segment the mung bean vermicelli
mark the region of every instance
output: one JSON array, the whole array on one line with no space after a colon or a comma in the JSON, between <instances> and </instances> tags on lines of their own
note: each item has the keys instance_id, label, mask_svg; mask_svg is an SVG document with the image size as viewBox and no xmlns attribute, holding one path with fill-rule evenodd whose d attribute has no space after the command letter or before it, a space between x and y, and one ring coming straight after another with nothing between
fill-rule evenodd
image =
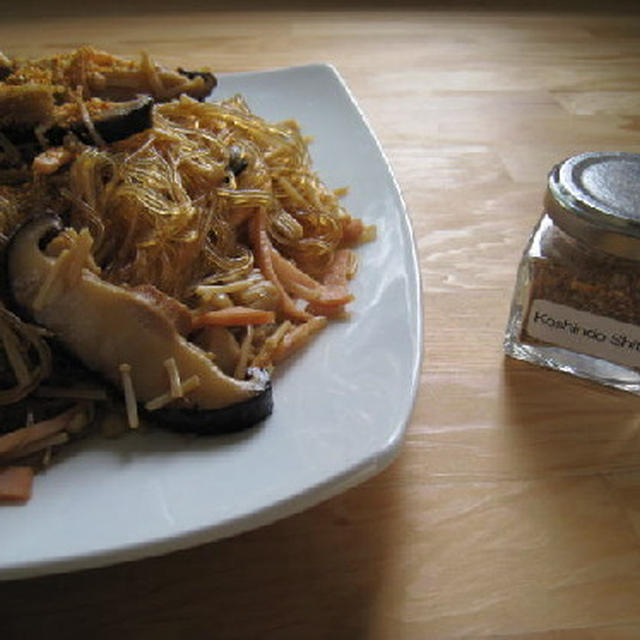
<instances>
[{"instance_id":1,"label":"mung bean vermicelli","mask_svg":"<svg viewBox=\"0 0 640 640\"><path fill-rule=\"evenodd\" d=\"M7 486L15 486L16 467L34 468L48 460L53 449L95 424L114 432L123 424L134 429L144 417L191 420L195 414L234 429L235 405L268 412L262 399L270 370L301 347L334 317L342 317L353 298L346 285L356 270L355 245L372 238L375 231L350 215L340 203L342 192L329 189L313 170L307 140L294 120L271 123L254 114L241 96L216 102L202 101L217 81L209 72L170 72L145 57L135 64L85 46L74 52L38 61L0 60L0 242L7 258L5 294L0 312L0 432L0 467L6 468ZM3 490L0 470L0 496L25 498L21 491Z\"/></svg>"}]
</instances>

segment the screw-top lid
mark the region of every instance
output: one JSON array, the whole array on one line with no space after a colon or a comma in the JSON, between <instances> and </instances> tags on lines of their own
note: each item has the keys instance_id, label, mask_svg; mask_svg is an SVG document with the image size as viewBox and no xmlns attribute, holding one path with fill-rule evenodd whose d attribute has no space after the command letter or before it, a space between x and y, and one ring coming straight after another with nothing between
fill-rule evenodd
<instances>
[{"instance_id":1,"label":"screw-top lid","mask_svg":"<svg viewBox=\"0 0 640 640\"><path fill-rule=\"evenodd\" d=\"M640 261L640 154L616 152L590 152L571 157L554 167L550 173L545 201L546 211L560 227L589 245L615 255Z\"/></svg>"}]
</instances>

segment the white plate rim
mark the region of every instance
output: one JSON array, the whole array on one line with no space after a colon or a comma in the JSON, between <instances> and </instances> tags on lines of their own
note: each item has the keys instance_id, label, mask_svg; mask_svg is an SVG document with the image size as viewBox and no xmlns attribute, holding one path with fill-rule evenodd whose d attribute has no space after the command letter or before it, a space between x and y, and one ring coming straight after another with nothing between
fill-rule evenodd
<instances>
[{"instance_id":1,"label":"white plate rim","mask_svg":"<svg viewBox=\"0 0 640 640\"><path fill-rule=\"evenodd\" d=\"M421 279L414 232L403 196L390 164L368 120L338 70L329 62L264 70L217 74L219 79L236 78L317 71L327 72L336 80L359 115L378 151L393 186L398 203L403 213L400 221L402 234L407 239L408 261L412 270L406 275L414 284L411 291L416 314L413 319L417 333L410 374L411 386L407 395L410 399L404 419L383 448L352 466L304 491L295 493L252 512L223 521L212 522L200 528L151 541L145 540L122 547L73 556L54 558L44 561L24 561L0 566L0 580L18 579L101 567L165 554L236 535L258 528L308 509L367 480L387 467L396 457L404 440L407 427L415 405L423 359L423 304L421 292Z\"/></svg>"}]
</instances>

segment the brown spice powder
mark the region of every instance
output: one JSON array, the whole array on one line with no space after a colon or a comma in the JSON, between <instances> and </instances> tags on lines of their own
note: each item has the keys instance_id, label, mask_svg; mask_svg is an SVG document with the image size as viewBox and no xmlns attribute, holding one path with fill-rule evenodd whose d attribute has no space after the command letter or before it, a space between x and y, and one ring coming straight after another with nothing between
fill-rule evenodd
<instances>
[{"instance_id":1,"label":"brown spice powder","mask_svg":"<svg viewBox=\"0 0 640 640\"><path fill-rule=\"evenodd\" d=\"M528 342L540 342L528 334L526 330L532 302L539 299L567 306L577 310L640 326L640 265L613 258L607 261L599 261L588 266L572 264L572 269L548 259L534 258L529 263L531 283L527 308L522 325L522 339Z\"/></svg>"}]
</instances>

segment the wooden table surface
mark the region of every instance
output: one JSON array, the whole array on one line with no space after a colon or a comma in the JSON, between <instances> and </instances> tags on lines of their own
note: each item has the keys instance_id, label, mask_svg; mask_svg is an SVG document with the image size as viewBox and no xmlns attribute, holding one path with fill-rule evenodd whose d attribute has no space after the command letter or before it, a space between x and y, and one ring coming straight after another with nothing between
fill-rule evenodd
<instances>
[{"instance_id":1,"label":"wooden table surface","mask_svg":"<svg viewBox=\"0 0 640 640\"><path fill-rule=\"evenodd\" d=\"M450 8L413 4L327 4L311 10L294 5L245 5L245 10L187 1L178 9L143 1L90 8L80 3L39 7L18 3L0 18L0 48L13 55L44 55L89 42L118 54L136 56L142 48L166 65L209 65L218 71L256 70L319 61L332 61L344 76L379 137L403 191L413 221L423 277L425 342L420 390L403 449L394 463L377 477L306 512L237 537L161 557L102 569L0 583L0 638L370 638L375 639L492 638L613 640L640 638L640 398L503 358L501 345L517 262L528 234L539 215L546 174L552 164L576 152L604 149L640 151L640 15L633 15L633 4L601 3L602 13L575 2L576 10L552 3L513 10L484 3Z\"/></svg>"}]
</instances>

